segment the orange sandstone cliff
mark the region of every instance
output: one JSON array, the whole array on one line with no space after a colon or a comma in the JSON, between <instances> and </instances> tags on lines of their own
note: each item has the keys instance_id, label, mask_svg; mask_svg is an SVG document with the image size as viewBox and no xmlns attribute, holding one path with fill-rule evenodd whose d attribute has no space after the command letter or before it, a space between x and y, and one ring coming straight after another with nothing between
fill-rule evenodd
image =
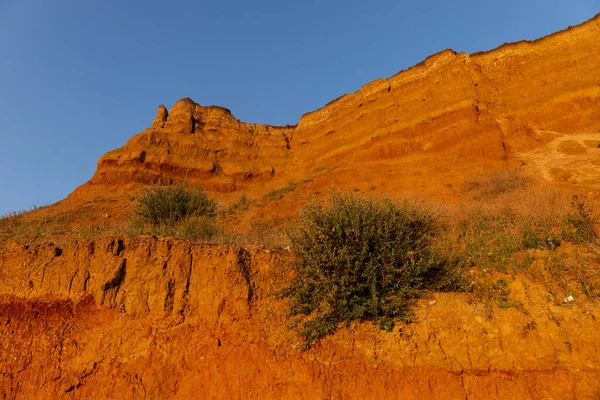
<instances>
[{"instance_id":1,"label":"orange sandstone cliff","mask_svg":"<svg viewBox=\"0 0 600 400\"><path fill-rule=\"evenodd\" d=\"M432 168L436 173L435 181L446 183L462 173L465 165L490 165L512 160L561 136L579 133L596 133L600 126L600 16L582 24L535 41L506 44L494 50L471 55L447 50L431 56L421 63L392 77L371 82L354 93L342 96L318 110L305 114L295 126L280 127L240 122L225 108L200 106L189 99L181 99L168 111L161 105L152 126L134 137L124 146L101 157L94 177L73 194L101 192L108 187L139 183L158 183L184 179L202 181L206 189L216 192L263 191L291 180L309 176L328 183L373 182L391 191L406 189L388 181L400 181L414 174L430 175ZM424 176L420 179L429 185L432 178Z\"/></svg>"},{"instance_id":2,"label":"orange sandstone cliff","mask_svg":"<svg viewBox=\"0 0 600 400\"><path fill-rule=\"evenodd\" d=\"M127 399L250 398L272 399L403 398L447 399L528 398L592 399L600 397L600 303L584 296L567 306L548 302L544 287L519 276L510 283L511 292L522 305L520 309L492 310L466 294L437 294L418 303L415 321L385 334L369 324L357 324L333 334L308 351L299 351L299 339L287 327L285 303L273 295L290 276L284 265L290 254L235 246L202 246L166 238L118 236L59 244L46 243L26 244L12 239L0 248L0 399L111 398ZM413 191L461 202L459 186L468 171L517 163L551 183L599 189L600 67L600 15L584 23L535 41L506 44L492 51L469 55L446 50L395 76L375 81L304 116L293 126L280 127L240 122L226 108L202 106L189 99L179 100L169 111L161 105L152 124L121 147L100 157L95 175L66 199L41 212L90 211L79 224L105 219L115 224L129 212L130 197L144 185L169 183L180 180L199 182L219 201L230 201L242 193L258 197L292 182L304 182L303 194L317 193L335 184L343 188L373 188L396 196ZM279 200L278 207L251 212L287 216L299 207L300 197L292 194Z\"/></svg>"}]
</instances>

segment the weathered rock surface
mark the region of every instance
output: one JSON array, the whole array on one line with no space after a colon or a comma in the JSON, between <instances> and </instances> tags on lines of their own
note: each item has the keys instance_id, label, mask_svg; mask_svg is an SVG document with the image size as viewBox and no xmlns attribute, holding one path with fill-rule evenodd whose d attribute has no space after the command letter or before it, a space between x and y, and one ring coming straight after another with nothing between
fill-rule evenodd
<instances>
[{"instance_id":1,"label":"weathered rock surface","mask_svg":"<svg viewBox=\"0 0 600 400\"><path fill-rule=\"evenodd\" d=\"M163 106L159 109L152 127L133 137L126 145L103 156L94 177L75 193L88 193L106 190L103 186L168 182L179 179L200 180L210 191L227 192L246 190L264 190L273 178L285 182L317 170L323 182L345 185L349 175L355 182L373 181L391 191L407 189L388 184L389 179L408 180L408 187L416 186L409 176L421 174L419 185L441 187L463 172L463 165L488 165L518 158L521 153L536 149L557 137L577 133L595 133L600 127L600 14L585 23L534 41L506 44L494 50L470 55L447 50L434 55L417 65L392 77L371 82L354 93L342 96L320 109L304 115L296 126L277 127L244 123L234 118L228 110L220 107L203 107L188 99L179 100L168 113Z\"/></svg>"},{"instance_id":2,"label":"weathered rock surface","mask_svg":"<svg viewBox=\"0 0 600 400\"><path fill-rule=\"evenodd\" d=\"M26 247L14 242L0 252L0 327L0 395L4 398L161 398L423 398L536 398L591 399L600 394L600 354L597 337L600 313L597 302L576 301L564 307L546 300L544 290L526 280L517 279L510 289L523 304L522 309L488 309L481 303L469 301L469 295L436 294L435 301L424 300L418 308L416 322L385 333L365 323L341 331L306 353L296 349L299 340L286 327L285 304L272 295L285 273L279 255L260 250L246 250L234 247L203 247L172 240L147 238L81 241L60 249L51 244Z\"/></svg>"},{"instance_id":3,"label":"weathered rock surface","mask_svg":"<svg viewBox=\"0 0 600 400\"><path fill-rule=\"evenodd\" d=\"M248 181L270 179L287 162L291 155L288 143L294 129L290 127L272 127L265 125L247 124L234 118L228 109L214 106L203 107L186 98L179 101L167 112L163 105L159 108L152 127L135 136L123 147L103 155L98 162L98 170L88 185L120 185L130 183L167 183L177 180L203 181L205 188L209 190L227 192L239 189L239 184Z\"/></svg>"}]
</instances>

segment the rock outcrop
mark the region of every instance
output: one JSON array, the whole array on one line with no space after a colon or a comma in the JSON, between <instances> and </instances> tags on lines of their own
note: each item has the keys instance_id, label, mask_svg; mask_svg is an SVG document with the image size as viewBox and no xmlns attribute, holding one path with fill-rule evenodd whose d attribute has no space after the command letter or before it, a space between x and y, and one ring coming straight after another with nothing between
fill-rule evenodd
<instances>
[{"instance_id":1,"label":"rock outcrop","mask_svg":"<svg viewBox=\"0 0 600 400\"><path fill-rule=\"evenodd\" d=\"M291 156L289 144L293 131L293 127L273 127L265 125L248 124L235 119L230 111L224 108L215 106L203 107L186 98L179 101L167 112L165 107L160 105L152 127L135 136L123 147L105 154L98 162L98 170L88 185L120 185L130 183L167 183L178 180L202 181L208 190L229 192L234 191L248 181L269 179L275 174L281 172L283 166Z\"/></svg>"},{"instance_id":2,"label":"rock outcrop","mask_svg":"<svg viewBox=\"0 0 600 400\"><path fill-rule=\"evenodd\" d=\"M164 126L167 120L168 116L168 112L165 106L161 104L158 108L156 116L154 121L151 128L158 129L164 128Z\"/></svg>"}]
</instances>

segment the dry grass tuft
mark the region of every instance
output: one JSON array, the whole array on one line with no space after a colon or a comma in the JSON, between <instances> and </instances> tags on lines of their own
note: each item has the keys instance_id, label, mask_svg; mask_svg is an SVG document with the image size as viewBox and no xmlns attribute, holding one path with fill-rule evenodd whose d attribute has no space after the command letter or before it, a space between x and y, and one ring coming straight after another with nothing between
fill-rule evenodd
<instances>
[{"instance_id":1,"label":"dry grass tuft","mask_svg":"<svg viewBox=\"0 0 600 400\"><path fill-rule=\"evenodd\" d=\"M502 194L525 188L530 183L530 179L517 169L503 169L484 172L465 180L464 185L465 191L472 192L476 199L487 199L496 197Z\"/></svg>"}]
</instances>

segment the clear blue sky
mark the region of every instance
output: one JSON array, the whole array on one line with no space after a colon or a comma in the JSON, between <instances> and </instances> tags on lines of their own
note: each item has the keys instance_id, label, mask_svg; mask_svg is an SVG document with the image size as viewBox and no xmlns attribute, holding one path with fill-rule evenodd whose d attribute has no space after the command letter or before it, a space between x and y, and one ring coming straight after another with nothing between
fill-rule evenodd
<instances>
[{"instance_id":1,"label":"clear blue sky","mask_svg":"<svg viewBox=\"0 0 600 400\"><path fill-rule=\"evenodd\" d=\"M295 124L303 113L319 108L331 100L379 77L388 77L445 48L470 52L490 49L510 40L533 39L585 21L600 11L600 0L408 1L313 1L221 1L45 0L0 0L0 213L57 202L93 175L97 159L105 152L123 145L131 136L150 126L159 103L170 107L178 98L189 97L203 105L217 104L229 108L239 120L275 124Z\"/></svg>"}]
</instances>

